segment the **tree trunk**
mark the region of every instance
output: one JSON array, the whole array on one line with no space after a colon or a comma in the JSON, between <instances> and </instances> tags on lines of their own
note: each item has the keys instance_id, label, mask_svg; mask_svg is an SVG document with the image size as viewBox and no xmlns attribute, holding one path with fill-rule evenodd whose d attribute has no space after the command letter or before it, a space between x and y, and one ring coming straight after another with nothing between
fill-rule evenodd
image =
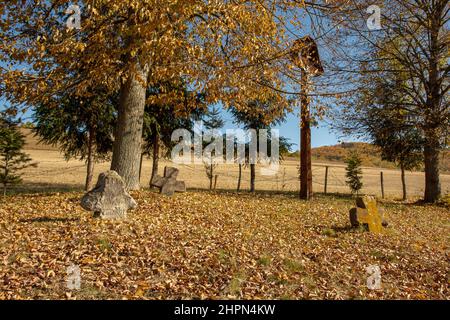
<instances>
[{"instance_id":1,"label":"tree trunk","mask_svg":"<svg viewBox=\"0 0 450 320\"><path fill-rule=\"evenodd\" d=\"M210 183L209 189L212 190L213 188L213 162L211 161L210 167L210 171L209 175Z\"/></svg>"},{"instance_id":2,"label":"tree trunk","mask_svg":"<svg viewBox=\"0 0 450 320\"><path fill-rule=\"evenodd\" d=\"M9 163L8 156L5 157L4 173L3 190L3 197L6 197L7 187L7 182L6 182L9 175Z\"/></svg>"},{"instance_id":3,"label":"tree trunk","mask_svg":"<svg viewBox=\"0 0 450 320\"><path fill-rule=\"evenodd\" d=\"M256 164L250 164L250 192L255 192L255 186L256 168Z\"/></svg>"},{"instance_id":4,"label":"tree trunk","mask_svg":"<svg viewBox=\"0 0 450 320\"><path fill-rule=\"evenodd\" d=\"M424 159L425 169L425 188L424 201L428 203L434 203L440 198L441 194L441 190L439 174L439 140L437 134L434 130L428 130L425 135Z\"/></svg>"},{"instance_id":5,"label":"tree trunk","mask_svg":"<svg viewBox=\"0 0 450 320\"><path fill-rule=\"evenodd\" d=\"M241 187L242 171L242 164L239 164L239 173L238 177L237 192L239 192Z\"/></svg>"},{"instance_id":6,"label":"tree trunk","mask_svg":"<svg viewBox=\"0 0 450 320\"><path fill-rule=\"evenodd\" d=\"M400 165L401 171L402 189L403 194L402 199L404 202L407 198L406 182L405 177L405 170L403 164Z\"/></svg>"},{"instance_id":7,"label":"tree trunk","mask_svg":"<svg viewBox=\"0 0 450 320\"><path fill-rule=\"evenodd\" d=\"M152 170L150 183L152 183L152 182L154 178L158 173L159 163L159 152L160 148L159 143L159 138L157 134L154 134L152 138L153 146L152 144L153 149L152 160Z\"/></svg>"},{"instance_id":8,"label":"tree trunk","mask_svg":"<svg viewBox=\"0 0 450 320\"><path fill-rule=\"evenodd\" d=\"M111 166L111 170L115 170L123 179L128 190L137 190L140 188L139 177L141 146L143 123L143 119L146 95L146 83L148 71L136 64L136 71L130 75L126 82L122 84L120 92L120 98L118 110L118 119L115 131L115 139L113 149L113 154Z\"/></svg>"},{"instance_id":9,"label":"tree trunk","mask_svg":"<svg viewBox=\"0 0 450 320\"><path fill-rule=\"evenodd\" d=\"M142 151L140 158L139 173L139 181L141 180L142 172L143 164L143 160L145 155Z\"/></svg>"},{"instance_id":10,"label":"tree trunk","mask_svg":"<svg viewBox=\"0 0 450 320\"><path fill-rule=\"evenodd\" d=\"M307 72L302 69L301 88L302 93L301 96L301 106L300 115L301 119L300 128L300 176L300 198L302 199L309 200L312 196L312 185L311 140L310 116L309 103L307 95L307 85L308 79Z\"/></svg>"},{"instance_id":11,"label":"tree trunk","mask_svg":"<svg viewBox=\"0 0 450 320\"><path fill-rule=\"evenodd\" d=\"M216 190L217 183L218 177L218 175L215 175L214 178L214 190Z\"/></svg>"},{"instance_id":12,"label":"tree trunk","mask_svg":"<svg viewBox=\"0 0 450 320\"><path fill-rule=\"evenodd\" d=\"M85 191L88 191L92 189L93 173L94 168L95 142L95 134L93 129L90 129L88 134L89 134L88 141L88 145L87 166L87 171L85 185Z\"/></svg>"},{"instance_id":13,"label":"tree trunk","mask_svg":"<svg viewBox=\"0 0 450 320\"><path fill-rule=\"evenodd\" d=\"M430 22L430 53L428 71L427 109L424 129L425 133L424 161L425 167L425 188L424 201L430 203L436 202L441 197L441 189L439 177L439 155L440 151L439 136L439 130L438 128L440 124L438 120L441 113L440 106L442 100L441 91L441 87L439 83L439 53L440 47L439 32L441 27L440 20L441 14L446 8L442 5L439 10L434 10Z\"/></svg>"}]
</instances>

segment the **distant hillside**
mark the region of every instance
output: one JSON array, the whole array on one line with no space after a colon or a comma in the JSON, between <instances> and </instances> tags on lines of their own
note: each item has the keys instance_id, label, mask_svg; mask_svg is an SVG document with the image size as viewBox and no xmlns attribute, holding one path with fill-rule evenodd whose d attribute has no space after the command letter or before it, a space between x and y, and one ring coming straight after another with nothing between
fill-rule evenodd
<instances>
[{"instance_id":1,"label":"distant hillside","mask_svg":"<svg viewBox=\"0 0 450 320\"><path fill-rule=\"evenodd\" d=\"M325 162L344 163L346 158L350 151L356 151L360 156L364 166L371 167L396 168L395 164L381 160L380 150L375 146L371 144L358 142L350 142L348 143L342 143L338 145L330 146L324 146L312 149L312 155L313 161L320 162ZM450 172L450 151L442 152L442 157L440 160L441 170L445 172ZM298 152L291 155L298 157Z\"/></svg>"},{"instance_id":2,"label":"distant hillside","mask_svg":"<svg viewBox=\"0 0 450 320\"><path fill-rule=\"evenodd\" d=\"M356 151L362 160L363 166L376 167L396 168L395 164L385 161L381 160L381 156L378 147L367 143L354 142L342 143L338 145L332 146L325 146L312 149L312 155L314 160L318 161L329 162L344 162L348 155L352 151Z\"/></svg>"},{"instance_id":3,"label":"distant hillside","mask_svg":"<svg viewBox=\"0 0 450 320\"><path fill-rule=\"evenodd\" d=\"M26 143L24 149L29 150L58 150L57 147L56 147L42 143L39 142L39 137L34 136L32 129L26 128L22 128L20 129L21 133L25 136Z\"/></svg>"}]
</instances>

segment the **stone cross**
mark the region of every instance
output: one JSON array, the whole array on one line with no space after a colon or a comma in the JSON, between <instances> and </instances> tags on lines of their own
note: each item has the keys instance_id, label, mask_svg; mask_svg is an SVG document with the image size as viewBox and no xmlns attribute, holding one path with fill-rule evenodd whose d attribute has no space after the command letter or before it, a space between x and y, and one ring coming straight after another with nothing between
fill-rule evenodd
<instances>
[{"instance_id":1,"label":"stone cross","mask_svg":"<svg viewBox=\"0 0 450 320\"><path fill-rule=\"evenodd\" d=\"M151 185L160 189L160 193L166 195L170 196L177 192L185 192L186 190L185 181L177 181L177 178L179 171L177 168L171 167L165 167L164 172L164 177L157 175L151 180Z\"/></svg>"},{"instance_id":2,"label":"stone cross","mask_svg":"<svg viewBox=\"0 0 450 320\"><path fill-rule=\"evenodd\" d=\"M100 174L95 188L85 194L81 200L81 206L86 210L94 212L94 216L98 216L104 219L113 219L125 217L129 209L133 209L137 207L137 203L128 193L125 187L125 183L119 174L112 170Z\"/></svg>"},{"instance_id":3,"label":"stone cross","mask_svg":"<svg viewBox=\"0 0 450 320\"><path fill-rule=\"evenodd\" d=\"M350 223L355 227L364 224L368 225L369 231L375 233L381 233L382 229L382 226L387 226L387 222L384 219L384 210L377 207L377 203L375 198L371 196L365 196L364 198L358 197L356 200L356 208L352 208L350 211Z\"/></svg>"}]
</instances>

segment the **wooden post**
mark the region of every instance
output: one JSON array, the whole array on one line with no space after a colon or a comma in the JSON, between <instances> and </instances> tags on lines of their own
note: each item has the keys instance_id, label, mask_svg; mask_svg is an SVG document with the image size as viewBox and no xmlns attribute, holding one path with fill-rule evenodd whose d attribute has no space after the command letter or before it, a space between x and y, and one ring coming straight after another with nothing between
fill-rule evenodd
<instances>
[{"instance_id":1,"label":"wooden post","mask_svg":"<svg viewBox=\"0 0 450 320\"><path fill-rule=\"evenodd\" d=\"M308 74L315 76L321 75L324 71L321 63L317 46L313 39L309 36L305 36L305 37L295 40L293 45L293 49L291 53L291 59L301 70L301 89L300 98L301 102L300 115L301 122L300 135L300 191L299 195L301 199L308 200L312 198L312 193L311 144L310 114L308 96Z\"/></svg>"},{"instance_id":2,"label":"wooden post","mask_svg":"<svg viewBox=\"0 0 450 320\"><path fill-rule=\"evenodd\" d=\"M383 200L385 196L384 193L384 182L383 173L381 170L380 176L381 188L382 198Z\"/></svg>"},{"instance_id":3,"label":"wooden post","mask_svg":"<svg viewBox=\"0 0 450 320\"><path fill-rule=\"evenodd\" d=\"M325 169L325 174L324 189L324 193L326 196L327 192L327 188L328 174L329 167L327 165Z\"/></svg>"},{"instance_id":4,"label":"wooden post","mask_svg":"<svg viewBox=\"0 0 450 320\"><path fill-rule=\"evenodd\" d=\"M312 181L311 158L311 139L310 116L309 103L307 93L308 75L306 71L302 68L301 83L301 97L300 120L300 183L300 199L310 200L312 196Z\"/></svg>"}]
</instances>

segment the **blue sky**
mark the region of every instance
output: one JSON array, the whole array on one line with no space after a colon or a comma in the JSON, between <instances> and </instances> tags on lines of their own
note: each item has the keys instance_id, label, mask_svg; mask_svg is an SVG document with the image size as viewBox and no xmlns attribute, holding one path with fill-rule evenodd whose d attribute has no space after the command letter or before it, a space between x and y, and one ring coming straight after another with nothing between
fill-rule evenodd
<instances>
[{"instance_id":1,"label":"blue sky","mask_svg":"<svg viewBox=\"0 0 450 320\"><path fill-rule=\"evenodd\" d=\"M320 121L318 127L312 128L311 139L312 147L317 147L327 145L334 145L338 143L338 137L333 133L329 129L327 125L324 121ZM279 127L280 131L280 135L289 138L291 143L295 143L292 150L297 150L299 147L299 138L300 134L299 130L299 125L298 112L295 112L295 116L294 114L289 115L287 122Z\"/></svg>"},{"instance_id":2,"label":"blue sky","mask_svg":"<svg viewBox=\"0 0 450 320\"><path fill-rule=\"evenodd\" d=\"M294 112L289 114L286 120L288 120L279 126L273 127L280 130L280 135L290 139L290 143L293 143L292 150L298 150L300 138L298 110L294 110ZM312 128L311 137L312 143L312 147L317 147L327 145L334 145L338 143L339 137L330 130L329 127L325 121L320 121L318 127ZM223 117L226 122L224 129L237 127L233 124L232 117L228 112L224 111L222 113Z\"/></svg>"}]
</instances>

